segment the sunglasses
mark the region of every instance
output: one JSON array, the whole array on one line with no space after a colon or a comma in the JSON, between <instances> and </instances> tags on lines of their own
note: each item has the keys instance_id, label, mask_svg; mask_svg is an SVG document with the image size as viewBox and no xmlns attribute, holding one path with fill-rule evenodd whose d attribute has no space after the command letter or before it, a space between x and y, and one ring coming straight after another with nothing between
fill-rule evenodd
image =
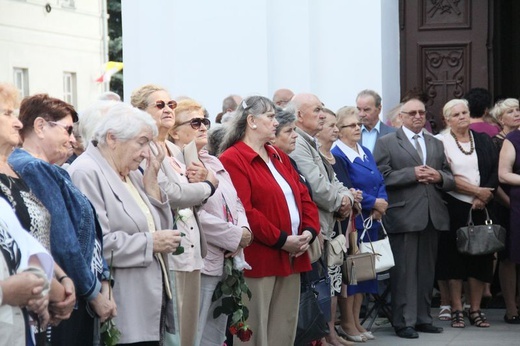
<instances>
[{"instance_id":1,"label":"sunglasses","mask_svg":"<svg viewBox=\"0 0 520 346\"><path fill-rule=\"evenodd\" d=\"M412 111L409 112L403 111L400 112L408 115L412 117L416 116L418 113L420 116L424 116L426 113L426 111L422 110L416 110Z\"/></svg>"},{"instance_id":2,"label":"sunglasses","mask_svg":"<svg viewBox=\"0 0 520 346\"><path fill-rule=\"evenodd\" d=\"M353 128L360 127L360 129L363 124L360 122L357 123L351 123L353 124L344 125L340 127L341 129L346 128L350 128L355 129Z\"/></svg>"},{"instance_id":3,"label":"sunglasses","mask_svg":"<svg viewBox=\"0 0 520 346\"><path fill-rule=\"evenodd\" d=\"M157 100L159 101L156 101L154 106L161 110L167 105L171 110L174 110L177 106L177 102L173 100L166 102L162 100Z\"/></svg>"},{"instance_id":4,"label":"sunglasses","mask_svg":"<svg viewBox=\"0 0 520 346\"><path fill-rule=\"evenodd\" d=\"M73 131L73 125L67 125L61 124L57 122L52 121L48 121L46 122L54 126L58 126L64 129L65 129L69 136L72 135Z\"/></svg>"},{"instance_id":5,"label":"sunglasses","mask_svg":"<svg viewBox=\"0 0 520 346\"><path fill-rule=\"evenodd\" d=\"M190 125L193 129L198 130L201 126L202 124L206 125L204 126L209 129L211 125L211 121L209 119L205 118L193 118L193 119L183 122L177 125L177 127L184 126L182 125L190 124Z\"/></svg>"}]
</instances>

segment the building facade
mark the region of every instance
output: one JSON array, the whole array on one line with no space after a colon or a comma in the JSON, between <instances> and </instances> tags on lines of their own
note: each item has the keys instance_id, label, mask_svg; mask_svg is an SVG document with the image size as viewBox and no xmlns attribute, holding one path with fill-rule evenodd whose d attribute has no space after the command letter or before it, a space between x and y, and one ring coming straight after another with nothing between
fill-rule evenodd
<instances>
[{"instance_id":1,"label":"building facade","mask_svg":"<svg viewBox=\"0 0 520 346\"><path fill-rule=\"evenodd\" d=\"M23 96L44 92L73 104L78 110L92 103L107 86L94 81L102 74L102 66L107 60L108 53L107 49L106 0L0 0L0 63L0 81L13 83L17 86Z\"/></svg>"}]
</instances>

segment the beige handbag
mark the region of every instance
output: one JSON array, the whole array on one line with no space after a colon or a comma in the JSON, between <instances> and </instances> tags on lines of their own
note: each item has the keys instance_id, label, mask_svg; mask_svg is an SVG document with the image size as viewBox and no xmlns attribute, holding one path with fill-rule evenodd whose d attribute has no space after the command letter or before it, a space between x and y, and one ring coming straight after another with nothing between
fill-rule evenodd
<instances>
[{"instance_id":1,"label":"beige handbag","mask_svg":"<svg viewBox=\"0 0 520 346\"><path fill-rule=\"evenodd\" d=\"M356 285L360 282L365 281L372 280L376 278L375 264L375 255L372 253L360 253L353 255L349 255L344 262L342 267L342 271L343 277L345 282L350 285Z\"/></svg>"},{"instance_id":2,"label":"beige handbag","mask_svg":"<svg viewBox=\"0 0 520 346\"><path fill-rule=\"evenodd\" d=\"M344 261L344 257L347 251L347 239L343 234L339 234L333 239L327 242L327 266L333 266L342 265L343 261Z\"/></svg>"},{"instance_id":3,"label":"beige handbag","mask_svg":"<svg viewBox=\"0 0 520 346\"><path fill-rule=\"evenodd\" d=\"M322 251L319 239L316 237L313 242L314 243L311 243L307 251L311 264L317 262L321 256L322 255Z\"/></svg>"}]
</instances>

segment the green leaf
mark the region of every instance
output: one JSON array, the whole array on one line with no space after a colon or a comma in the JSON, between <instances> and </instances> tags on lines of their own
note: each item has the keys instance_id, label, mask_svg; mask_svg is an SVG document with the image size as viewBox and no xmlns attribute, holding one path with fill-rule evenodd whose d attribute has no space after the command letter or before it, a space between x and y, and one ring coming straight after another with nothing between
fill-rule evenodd
<instances>
[{"instance_id":1,"label":"green leaf","mask_svg":"<svg viewBox=\"0 0 520 346\"><path fill-rule=\"evenodd\" d=\"M225 295L230 295L232 292L231 288L228 286L223 284L222 287L222 293Z\"/></svg>"},{"instance_id":2,"label":"green leaf","mask_svg":"<svg viewBox=\"0 0 520 346\"><path fill-rule=\"evenodd\" d=\"M219 282L216 287L213 293L212 298L212 302L214 302L218 300L223 295L222 290L222 282Z\"/></svg>"},{"instance_id":3,"label":"green leaf","mask_svg":"<svg viewBox=\"0 0 520 346\"><path fill-rule=\"evenodd\" d=\"M248 297L249 300L251 300L252 296L252 294L249 288L247 288L246 293Z\"/></svg>"},{"instance_id":4,"label":"green leaf","mask_svg":"<svg viewBox=\"0 0 520 346\"><path fill-rule=\"evenodd\" d=\"M236 278L232 276L228 276L225 281L228 286L231 287L237 282L237 278Z\"/></svg>"},{"instance_id":5,"label":"green leaf","mask_svg":"<svg viewBox=\"0 0 520 346\"><path fill-rule=\"evenodd\" d=\"M249 315L249 311L247 307L245 306L242 307L243 313L243 317L244 321L248 319Z\"/></svg>"},{"instance_id":6,"label":"green leaf","mask_svg":"<svg viewBox=\"0 0 520 346\"><path fill-rule=\"evenodd\" d=\"M242 319L243 315L243 313L242 309L239 309L234 312L232 316L232 322L233 324L236 323Z\"/></svg>"}]
</instances>

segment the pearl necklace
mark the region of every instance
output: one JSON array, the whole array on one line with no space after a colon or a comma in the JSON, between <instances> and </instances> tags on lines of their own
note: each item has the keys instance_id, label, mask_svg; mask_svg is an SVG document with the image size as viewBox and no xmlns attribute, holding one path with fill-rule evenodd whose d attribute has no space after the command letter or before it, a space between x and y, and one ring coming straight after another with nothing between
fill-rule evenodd
<instances>
[{"instance_id":1,"label":"pearl necklace","mask_svg":"<svg viewBox=\"0 0 520 346\"><path fill-rule=\"evenodd\" d=\"M450 130L450 133L454 139L457 146L462 153L469 156L470 155L472 155L474 151L474 142L471 133L469 133L470 144L470 148L469 152L464 150L464 149L459 142L456 136L452 130Z\"/></svg>"}]
</instances>

